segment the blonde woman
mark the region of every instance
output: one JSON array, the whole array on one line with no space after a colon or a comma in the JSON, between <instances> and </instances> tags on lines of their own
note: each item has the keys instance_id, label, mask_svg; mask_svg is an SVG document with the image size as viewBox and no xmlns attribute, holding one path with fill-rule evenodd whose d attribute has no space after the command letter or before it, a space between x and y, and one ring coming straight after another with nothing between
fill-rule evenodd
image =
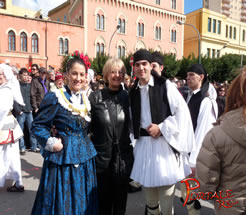
<instances>
[{"instance_id":1,"label":"blonde woman","mask_svg":"<svg viewBox=\"0 0 246 215\"><path fill-rule=\"evenodd\" d=\"M112 58L107 61L103 69L103 78L106 84L106 87L98 91L92 92L89 98L91 103L91 125L92 141L97 151L96 163L98 186L99 210L99 215L124 215L126 208L128 183L133 161L132 146L131 148L128 129L129 119L129 115L128 94L122 87L126 70L123 62L119 59Z\"/></svg>"}]
</instances>

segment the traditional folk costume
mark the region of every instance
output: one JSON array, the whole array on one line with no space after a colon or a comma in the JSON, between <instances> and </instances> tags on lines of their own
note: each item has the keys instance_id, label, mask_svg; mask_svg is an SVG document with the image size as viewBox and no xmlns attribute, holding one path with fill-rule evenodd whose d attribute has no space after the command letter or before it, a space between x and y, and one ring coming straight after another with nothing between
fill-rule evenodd
<instances>
[{"instance_id":1,"label":"traditional folk costume","mask_svg":"<svg viewBox=\"0 0 246 215\"><path fill-rule=\"evenodd\" d=\"M148 211L154 214L159 214L158 205L149 205L148 198L160 200L160 204L162 209L162 213L169 214L172 209L175 188L174 184L184 178L191 173L188 163L188 153L192 151L194 140L194 136L192 130L192 124L189 111L187 105L175 86L169 81L159 76L153 72L147 85L141 86L137 81L131 90L129 95L130 99L130 108L132 117L134 137L136 141L134 148L134 163L131 178L145 187L151 189L146 189L146 194ZM152 138L145 129L152 123L157 124L161 132L161 136L157 138ZM153 188L158 188L157 192L150 190Z\"/></svg>"},{"instance_id":2,"label":"traditional folk costume","mask_svg":"<svg viewBox=\"0 0 246 215\"><path fill-rule=\"evenodd\" d=\"M32 130L43 148L42 153L44 160L43 168L39 187L32 212L33 215L61 215L96 215L98 210L97 205L96 177L94 157L96 156L96 152L92 143L87 135L87 126L90 119L87 113L90 109L90 104L87 98L80 93L75 94L66 87L47 94L42 102L37 116L34 121ZM63 149L58 152L53 152L53 146L57 137L62 139ZM56 137L51 137L50 130L53 124L58 132Z\"/></svg>"},{"instance_id":3,"label":"traditional folk costume","mask_svg":"<svg viewBox=\"0 0 246 215\"><path fill-rule=\"evenodd\" d=\"M190 112L192 120L193 128L195 136L195 146L190 154L189 163L191 167L196 167L196 160L203 142L204 138L209 130L213 127L213 123L216 122L217 117L218 113L218 109L216 99L217 94L213 86L210 84L205 70L201 64L195 64L188 70L197 74L204 74L204 79L201 88L193 91L190 90L186 96L184 96L188 105ZM187 203L187 208L190 215L196 215L200 214L199 210L201 206L198 201L191 201ZM181 187L183 200L186 195L186 189L184 184Z\"/></svg>"},{"instance_id":4,"label":"traditional folk costume","mask_svg":"<svg viewBox=\"0 0 246 215\"><path fill-rule=\"evenodd\" d=\"M7 65L0 64L0 71L3 72L6 78L7 82L0 85L0 147L0 187L4 186L6 179L10 179L15 181L15 185L7 189L9 191L18 191L23 192L24 188L22 183L21 168L21 164L19 150L19 140L23 135L22 131L17 121L12 114L11 111L13 109L13 105L14 101L18 102L19 104L24 105L23 99L21 95L19 83L12 72L12 68Z\"/></svg>"}]
</instances>

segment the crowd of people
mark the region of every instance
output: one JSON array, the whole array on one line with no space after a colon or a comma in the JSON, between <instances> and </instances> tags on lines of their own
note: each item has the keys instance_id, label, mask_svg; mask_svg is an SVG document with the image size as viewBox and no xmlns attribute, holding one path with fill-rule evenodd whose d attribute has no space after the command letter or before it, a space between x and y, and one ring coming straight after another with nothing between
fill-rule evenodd
<instances>
[{"instance_id":1,"label":"crowd of people","mask_svg":"<svg viewBox=\"0 0 246 215\"><path fill-rule=\"evenodd\" d=\"M185 183L179 183L186 178L197 178L200 183L200 190L204 192L217 192L230 189L232 193L230 201L237 202L233 207L227 208L215 205L216 214L238 215L245 212L246 202L244 160L246 133L246 67L242 68L240 73L230 85L226 84L210 83L207 73L202 64L195 64L190 67L184 80L166 78L163 72L165 66L163 56L157 52L151 53L144 48L133 53L133 65L134 77L128 76L123 60L111 57L105 64L101 76L95 75L91 69L88 57L76 51L73 55L69 56L64 74L33 64L30 73L25 67L17 71L8 65L0 63L0 187L4 186L6 179L13 179L13 185L6 190L10 192L24 192L21 174L20 154L24 156L28 147L33 152L41 153L44 159L39 186L31 215L61 214L86 215L124 215L126 211L127 198L129 183L142 186L146 202L145 215L172 215L175 190L178 183L181 190L181 202L189 195ZM201 206L198 200L189 200L186 204L189 215L199 215ZM194 180L189 183L192 188L198 183Z\"/></svg>"}]
</instances>

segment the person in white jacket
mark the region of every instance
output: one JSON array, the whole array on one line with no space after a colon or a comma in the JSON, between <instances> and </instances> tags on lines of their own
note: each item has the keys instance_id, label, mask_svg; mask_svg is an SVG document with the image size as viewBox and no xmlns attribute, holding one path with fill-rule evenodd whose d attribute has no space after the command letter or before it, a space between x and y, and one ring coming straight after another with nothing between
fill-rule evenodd
<instances>
[{"instance_id":1,"label":"person in white jacket","mask_svg":"<svg viewBox=\"0 0 246 215\"><path fill-rule=\"evenodd\" d=\"M13 102L15 101L21 105L25 105L21 94L19 83L14 75L11 67L5 64L0 64L0 127L0 187L4 187L6 179L10 179L15 182L13 186L7 188L7 191L12 192L24 192L24 187L22 181L21 170L21 166L19 150L19 145L18 141L23 135L22 131L17 121L12 114L11 111L13 107Z\"/></svg>"}]
</instances>

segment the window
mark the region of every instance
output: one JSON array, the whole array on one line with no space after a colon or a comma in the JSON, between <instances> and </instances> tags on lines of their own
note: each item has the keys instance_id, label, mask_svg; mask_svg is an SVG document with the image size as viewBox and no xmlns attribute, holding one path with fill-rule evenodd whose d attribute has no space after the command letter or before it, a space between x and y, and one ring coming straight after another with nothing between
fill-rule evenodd
<instances>
[{"instance_id":1,"label":"window","mask_svg":"<svg viewBox=\"0 0 246 215\"><path fill-rule=\"evenodd\" d=\"M103 54L104 52L104 47L105 47L103 43L97 43L96 46L96 54L98 55L99 54Z\"/></svg>"},{"instance_id":2,"label":"window","mask_svg":"<svg viewBox=\"0 0 246 215\"><path fill-rule=\"evenodd\" d=\"M215 49L212 49L212 56L214 59L216 51Z\"/></svg>"},{"instance_id":3,"label":"window","mask_svg":"<svg viewBox=\"0 0 246 215\"><path fill-rule=\"evenodd\" d=\"M234 39L236 39L236 27L234 27L233 36Z\"/></svg>"},{"instance_id":4,"label":"window","mask_svg":"<svg viewBox=\"0 0 246 215\"><path fill-rule=\"evenodd\" d=\"M143 37L144 37L144 24L139 22L138 25L138 36Z\"/></svg>"},{"instance_id":5,"label":"window","mask_svg":"<svg viewBox=\"0 0 246 215\"><path fill-rule=\"evenodd\" d=\"M125 47L123 46L118 46L118 58L124 57L125 55Z\"/></svg>"},{"instance_id":6,"label":"window","mask_svg":"<svg viewBox=\"0 0 246 215\"><path fill-rule=\"evenodd\" d=\"M171 7L172 9L176 9L176 0L171 0Z\"/></svg>"},{"instance_id":7,"label":"window","mask_svg":"<svg viewBox=\"0 0 246 215\"><path fill-rule=\"evenodd\" d=\"M34 53L38 53L38 38L37 34L34 33L32 36L32 52Z\"/></svg>"},{"instance_id":8,"label":"window","mask_svg":"<svg viewBox=\"0 0 246 215\"><path fill-rule=\"evenodd\" d=\"M218 21L217 32L219 34L221 34L221 21Z\"/></svg>"},{"instance_id":9,"label":"window","mask_svg":"<svg viewBox=\"0 0 246 215\"><path fill-rule=\"evenodd\" d=\"M211 18L208 18L208 32L211 32Z\"/></svg>"},{"instance_id":10,"label":"window","mask_svg":"<svg viewBox=\"0 0 246 215\"><path fill-rule=\"evenodd\" d=\"M171 33L171 40L172 42L176 42L176 30L172 30Z\"/></svg>"},{"instance_id":11,"label":"window","mask_svg":"<svg viewBox=\"0 0 246 215\"><path fill-rule=\"evenodd\" d=\"M67 18L65 14L64 17L64 22L67 22Z\"/></svg>"},{"instance_id":12,"label":"window","mask_svg":"<svg viewBox=\"0 0 246 215\"><path fill-rule=\"evenodd\" d=\"M16 50L15 37L16 39L15 35L14 30L13 32L12 30L8 32L8 50L15 51Z\"/></svg>"},{"instance_id":13,"label":"window","mask_svg":"<svg viewBox=\"0 0 246 215\"><path fill-rule=\"evenodd\" d=\"M68 55L69 51L69 43L68 39L65 39L64 44L64 54L67 55Z\"/></svg>"},{"instance_id":14,"label":"window","mask_svg":"<svg viewBox=\"0 0 246 215\"><path fill-rule=\"evenodd\" d=\"M118 21L118 25L121 27L118 29L118 33L125 33L125 19L123 19L119 18Z\"/></svg>"},{"instance_id":15,"label":"window","mask_svg":"<svg viewBox=\"0 0 246 215\"><path fill-rule=\"evenodd\" d=\"M97 14L96 19L96 29L100 29L100 16L101 15Z\"/></svg>"},{"instance_id":16,"label":"window","mask_svg":"<svg viewBox=\"0 0 246 215\"><path fill-rule=\"evenodd\" d=\"M156 0L156 4L159 5L160 5L160 0Z\"/></svg>"},{"instance_id":17,"label":"window","mask_svg":"<svg viewBox=\"0 0 246 215\"><path fill-rule=\"evenodd\" d=\"M229 35L230 38L232 38L232 26L230 26Z\"/></svg>"},{"instance_id":18,"label":"window","mask_svg":"<svg viewBox=\"0 0 246 215\"><path fill-rule=\"evenodd\" d=\"M63 40L61 37L59 40L59 53L61 56L64 52L64 47Z\"/></svg>"},{"instance_id":19,"label":"window","mask_svg":"<svg viewBox=\"0 0 246 215\"><path fill-rule=\"evenodd\" d=\"M57 18L57 21L60 22L60 18Z\"/></svg>"},{"instance_id":20,"label":"window","mask_svg":"<svg viewBox=\"0 0 246 215\"><path fill-rule=\"evenodd\" d=\"M155 39L157 40L161 40L161 27L156 26L155 29Z\"/></svg>"},{"instance_id":21,"label":"window","mask_svg":"<svg viewBox=\"0 0 246 215\"><path fill-rule=\"evenodd\" d=\"M243 30L242 42L243 41L245 41L245 30Z\"/></svg>"},{"instance_id":22,"label":"window","mask_svg":"<svg viewBox=\"0 0 246 215\"><path fill-rule=\"evenodd\" d=\"M22 32L20 35L20 48L22 52L27 52L27 37L26 33Z\"/></svg>"},{"instance_id":23,"label":"window","mask_svg":"<svg viewBox=\"0 0 246 215\"><path fill-rule=\"evenodd\" d=\"M213 33L216 33L216 21L217 20L213 19Z\"/></svg>"},{"instance_id":24,"label":"window","mask_svg":"<svg viewBox=\"0 0 246 215\"><path fill-rule=\"evenodd\" d=\"M96 29L100 30L104 30L104 24L105 18L104 20L104 15L101 15L97 14L96 19Z\"/></svg>"},{"instance_id":25,"label":"window","mask_svg":"<svg viewBox=\"0 0 246 215\"><path fill-rule=\"evenodd\" d=\"M210 48L207 48L207 57L210 57Z\"/></svg>"},{"instance_id":26,"label":"window","mask_svg":"<svg viewBox=\"0 0 246 215\"><path fill-rule=\"evenodd\" d=\"M226 25L226 38L228 38L228 25Z\"/></svg>"},{"instance_id":27,"label":"window","mask_svg":"<svg viewBox=\"0 0 246 215\"><path fill-rule=\"evenodd\" d=\"M217 50L217 58L220 58L220 50Z\"/></svg>"}]
</instances>

